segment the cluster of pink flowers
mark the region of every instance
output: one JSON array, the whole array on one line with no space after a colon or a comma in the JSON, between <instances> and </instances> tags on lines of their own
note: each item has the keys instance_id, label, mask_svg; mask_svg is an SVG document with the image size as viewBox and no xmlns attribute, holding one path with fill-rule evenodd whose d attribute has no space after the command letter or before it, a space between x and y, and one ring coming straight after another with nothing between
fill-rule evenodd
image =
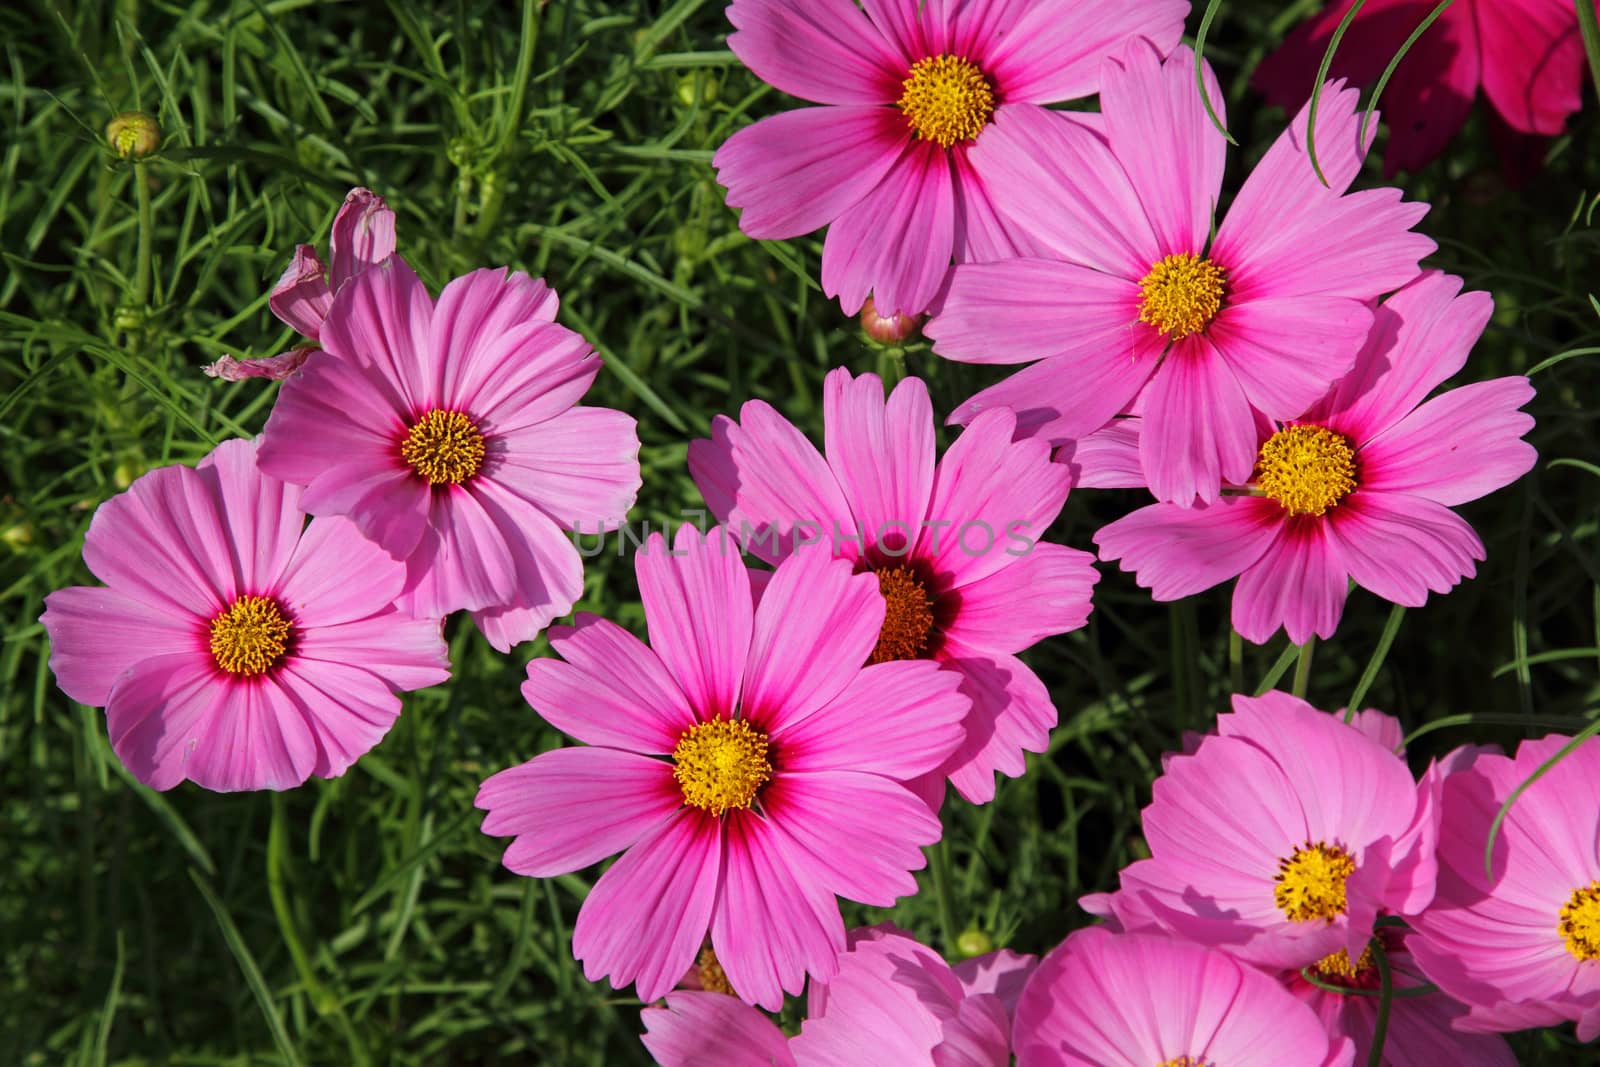
<instances>
[{"instance_id":1,"label":"cluster of pink flowers","mask_svg":"<svg viewBox=\"0 0 1600 1067\"><path fill-rule=\"evenodd\" d=\"M1086 625L1097 575L1090 553L1045 540L1073 489L1137 489L1155 499L1095 532L1092 542L1164 602L1233 581L1232 627L1251 642L1333 636L1351 586L1411 607L1472 577L1486 547L1453 508L1506 486L1533 467L1529 380L1510 376L1435 392L1464 369L1493 312L1492 298L1420 263L1436 246L1415 229L1428 209L1389 187L1354 189L1369 147L1355 89L1329 82L1315 117L1303 106L1217 216L1226 162L1223 97L1210 68L1178 44L1189 3L1098 0L734 0L729 47L765 81L820 106L769 117L730 137L714 164L751 237L792 237L827 225L820 284L852 315L868 301L898 330L924 313L936 355L976 364L1029 364L953 409L960 433L940 455L928 386L836 369L825 377L821 448L769 404L752 400L688 447L688 470L718 525L649 537L634 558L648 641L595 614L558 626L584 590L573 530L616 530L641 488L632 417L579 403L601 368L587 341L556 323L556 294L524 273L485 268L448 282L436 299L396 250L394 213L371 191L354 190L332 223L329 263L302 244L268 304L310 343L269 359L214 363L213 377L283 381L260 441L227 441L195 466L156 469L101 507L85 539L85 563L106 585L54 592L44 615L57 682L74 699L104 707L113 749L149 786L279 790L343 772L395 722L402 694L449 676L441 620L462 609L500 652L546 631L554 655L530 661L522 695L543 720L577 742L492 774L475 799L512 873L556 877L616 856L582 903L571 944L588 977L637 990L652 1055L668 1064L947 1064L1328 1065L1364 1062L1377 1041L1390 1064L1511 1063L1501 1032L1574 1020L1581 1041L1600 1033L1600 741L1548 738L1508 756L1466 747L1412 776L1396 721L1380 713L1326 714L1287 694L1244 697L1156 780L1143 827L1150 854L1081 905L1105 923L1075 932L1041 961L1003 951L954 965L892 927L847 932L838 899L885 907L913 892L947 792L981 805L1047 747L1058 708L1019 652ZM1496 46L1487 3L1461 3L1450 33L1477 27L1485 92L1516 129L1548 135L1571 110L1564 83L1529 99L1518 51ZM1308 24L1261 77L1281 85L1344 4ZM807 1019L792 1038L764 1014L809 989ZM1391 139L1391 170L1435 150ZM1099 113L1043 107L1099 94Z\"/></svg>"}]
</instances>

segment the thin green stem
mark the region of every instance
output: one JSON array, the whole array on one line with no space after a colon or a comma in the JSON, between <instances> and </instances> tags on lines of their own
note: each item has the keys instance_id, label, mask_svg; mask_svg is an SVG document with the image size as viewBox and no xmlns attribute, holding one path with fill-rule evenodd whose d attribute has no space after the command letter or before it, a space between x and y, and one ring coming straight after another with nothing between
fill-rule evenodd
<instances>
[{"instance_id":1,"label":"thin green stem","mask_svg":"<svg viewBox=\"0 0 1600 1067\"><path fill-rule=\"evenodd\" d=\"M1579 25L1592 79L1598 96L1600 96L1600 28L1592 0L1575 0Z\"/></svg>"},{"instance_id":2,"label":"thin green stem","mask_svg":"<svg viewBox=\"0 0 1600 1067\"><path fill-rule=\"evenodd\" d=\"M152 274L153 206L146 163L139 162L134 165L134 180L136 192L138 216L137 253L133 305L142 317L150 305Z\"/></svg>"},{"instance_id":3,"label":"thin green stem","mask_svg":"<svg viewBox=\"0 0 1600 1067\"><path fill-rule=\"evenodd\" d=\"M1371 1048L1368 1059L1368 1067L1382 1067L1384 1046L1394 992L1392 972L1380 938L1374 937L1371 943L1371 951L1380 976L1379 998Z\"/></svg>"},{"instance_id":4,"label":"thin green stem","mask_svg":"<svg viewBox=\"0 0 1600 1067\"><path fill-rule=\"evenodd\" d=\"M948 841L943 838L930 849L930 871L933 883L938 919L945 956L950 957L955 951L959 927L956 921Z\"/></svg>"},{"instance_id":5,"label":"thin green stem","mask_svg":"<svg viewBox=\"0 0 1600 1067\"><path fill-rule=\"evenodd\" d=\"M1309 637L1305 643L1299 646L1299 651L1292 686L1293 695L1302 699L1306 698L1313 659L1316 639L1314 635Z\"/></svg>"},{"instance_id":6,"label":"thin green stem","mask_svg":"<svg viewBox=\"0 0 1600 1067\"><path fill-rule=\"evenodd\" d=\"M1244 693L1243 666L1243 640L1241 635L1230 626L1228 648L1230 692L1235 693Z\"/></svg>"}]
</instances>

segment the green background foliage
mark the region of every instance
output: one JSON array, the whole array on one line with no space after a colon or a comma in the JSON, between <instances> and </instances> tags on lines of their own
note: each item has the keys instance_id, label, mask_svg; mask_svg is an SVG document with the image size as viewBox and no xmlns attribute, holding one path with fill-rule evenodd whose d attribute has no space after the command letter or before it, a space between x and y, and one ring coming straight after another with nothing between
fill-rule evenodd
<instances>
[{"instance_id":1,"label":"green background foliage","mask_svg":"<svg viewBox=\"0 0 1600 1067\"><path fill-rule=\"evenodd\" d=\"M219 439L260 432L277 387L210 380L198 368L221 355L274 355L295 340L267 311L266 295L296 242L321 241L348 188L371 186L398 211L401 250L433 288L477 266L505 264L543 277L561 294L561 321L592 341L608 366L589 399L639 417L645 483L632 519L661 530L700 504L685 467L685 444L749 398L766 398L820 441L820 379L831 366L926 377L943 412L997 375L932 358L925 343L877 347L818 290L819 236L762 244L742 236L709 167L713 150L735 129L793 103L753 78L727 51L721 5L692 0L316 4L304 0L58 1L0 12L0 105L6 124L0 182L0 616L0 1059L19 1064L613 1064L643 1062L637 1000L586 980L570 956L570 926L595 871L537 882L505 872L471 802L483 777L562 742L519 697L524 661L548 652L542 640L500 657L459 617L448 625L455 680L411 697L394 731L344 777L283 794L217 795L186 785L163 796L136 784L110 752L101 711L72 704L53 686L39 613L50 589L91 581L78 553L93 508L149 468L200 459ZM1464 510L1490 551L1477 579L1418 610L1399 613L1359 590L1304 680L1313 703L1338 708L1358 689L1415 731L1414 765L1452 745L1582 729L1600 706L1600 557L1597 550L1596 313L1587 284L1595 258L1592 107L1528 188L1507 188L1477 116L1444 160L1404 184L1435 207L1421 226L1441 244L1432 262L1495 294L1499 311L1461 380L1532 373L1540 464L1526 480ZM1027 653L1061 710L1050 748L983 809L952 800L920 894L889 911L846 906L849 921L893 919L951 956L963 931L1039 953L1088 919L1073 902L1143 853L1137 820L1163 753L1226 706L1227 694L1291 680L1293 648L1230 645L1226 588L1164 607L1116 572L1103 575L1089 627ZM1231 192L1285 122L1245 88L1251 67L1311 5L1226 4L1208 37L1237 139L1226 186ZM643 629L627 547L612 539L588 565L583 608ZM133 106L155 113L167 132L160 152L141 164L119 161L102 140L106 119ZM1140 493L1075 493L1052 537L1083 548L1096 527L1142 503ZM1573 1062L1569 1034L1519 1039L1526 1061Z\"/></svg>"}]
</instances>

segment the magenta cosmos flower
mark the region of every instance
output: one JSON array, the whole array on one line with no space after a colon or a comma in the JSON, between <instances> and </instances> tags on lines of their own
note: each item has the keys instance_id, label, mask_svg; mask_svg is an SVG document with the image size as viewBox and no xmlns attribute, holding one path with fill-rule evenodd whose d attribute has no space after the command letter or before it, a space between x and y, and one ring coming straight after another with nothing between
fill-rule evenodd
<instances>
[{"instance_id":1,"label":"magenta cosmos flower","mask_svg":"<svg viewBox=\"0 0 1600 1067\"><path fill-rule=\"evenodd\" d=\"M1574 0L1457 0L1426 30L1399 65L1382 98L1391 129L1383 165L1386 175L1421 167L1438 156L1463 125L1480 88L1491 107L1497 139L1516 141L1516 134L1548 137L1562 133L1567 118L1580 108L1584 60ZM1434 0L1369 0L1350 25L1334 57L1331 73L1361 86L1375 83L1409 36L1436 5ZM1339 0L1299 26L1253 75L1252 84L1280 107L1299 108L1309 97L1314 77L1333 33L1355 0Z\"/></svg>"},{"instance_id":2,"label":"magenta cosmos flower","mask_svg":"<svg viewBox=\"0 0 1600 1067\"><path fill-rule=\"evenodd\" d=\"M1418 932L1408 944L1426 976L1449 994L1470 1005L1470 1012L1456 1025L1471 1030L1506 1031L1576 1021L1579 1040L1590 1041L1600 1035L1600 739L1588 738L1530 785L1535 773L1572 741L1570 737L1555 735L1521 744L1514 758L1481 752L1469 768L1445 779L1440 837L1438 894L1430 907L1414 922ZM1484 868L1491 826L1504 804L1525 784L1495 836L1492 877Z\"/></svg>"},{"instance_id":3,"label":"magenta cosmos flower","mask_svg":"<svg viewBox=\"0 0 1600 1067\"><path fill-rule=\"evenodd\" d=\"M557 298L542 282L497 268L477 271L448 283L436 304L404 260L393 256L341 286L319 331L322 347L285 383L266 426L260 457L263 470L306 488L305 508L313 514L346 514L388 553L409 563L408 602L415 614L433 617L468 608L481 631L500 652L534 637L553 618L566 614L582 591L582 560L568 530L617 528L640 488L635 421L611 409L576 406L602 365L581 336L554 323Z\"/></svg>"},{"instance_id":4,"label":"magenta cosmos flower","mask_svg":"<svg viewBox=\"0 0 1600 1067\"><path fill-rule=\"evenodd\" d=\"M523 694L544 719L585 744L546 753L487 779L477 797L489 835L515 835L503 862L518 874L541 877L578 870L620 850L624 854L592 887L574 928L573 948L591 981L607 974L617 989L633 982L646 1002L667 992L695 961L708 928L714 953L730 985L743 999L775 1010L809 975L829 980L846 940L835 894L880 907L916 890L910 872L924 865L920 847L940 838L939 820L900 782L937 767L959 741L968 703L955 676L923 661L865 665L883 622L883 602L873 578L816 552L781 562L755 606L752 577L731 538L715 527L703 538L685 525L669 550L660 533L649 538L634 560L652 646L605 620L581 614L575 627L552 628L550 644L562 658L530 662Z\"/></svg>"},{"instance_id":5,"label":"magenta cosmos flower","mask_svg":"<svg viewBox=\"0 0 1600 1067\"><path fill-rule=\"evenodd\" d=\"M1071 472L1052 461L1043 441L1012 442L1015 421L1009 411L992 411L971 424L937 464L931 403L923 381L911 377L898 383L886 404L882 382L874 374L855 377L840 367L824 381L825 458L795 427L763 401L747 402L738 421L718 416L709 439L690 444L688 466L710 509L751 552L771 562L807 546L850 560L857 570L875 575L886 606L872 661L930 659L959 675L972 704L962 745L920 790L935 799L944 793L938 778L946 776L966 799L980 803L994 798L996 771L1015 778L1025 772L1024 752L1043 752L1058 714L1041 680L1014 655L1043 638L1076 629L1086 622L1097 574L1087 553L1037 540L1058 514L1067 496Z\"/></svg>"},{"instance_id":6,"label":"magenta cosmos flower","mask_svg":"<svg viewBox=\"0 0 1600 1067\"><path fill-rule=\"evenodd\" d=\"M850 931L850 949L839 957L837 975L825 984L812 982L807 1017L798 1036L789 1040L769 1018L733 997L717 993L681 991L667 994L665 1008L646 1008L644 1044L661 1067L858 1067L867 1055L871 1062L907 1067L959 1064L963 1067L1006 1067L1010 1062L1011 1017L1022 987L1034 966L1035 958L1000 950L951 967L934 952L891 926Z\"/></svg>"},{"instance_id":7,"label":"magenta cosmos flower","mask_svg":"<svg viewBox=\"0 0 1600 1067\"><path fill-rule=\"evenodd\" d=\"M358 187L349 193L335 216L329 241L331 266L325 265L312 244L296 245L294 256L269 295L269 307L275 316L315 343L336 291L348 280L393 254L396 249L395 215L382 198L368 189ZM299 346L277 356L241 361L229 355L203 368L205 374L231 381L255 378L282 380L299 368L315 346Z\"/></svg>"},{"instance_id":8,"label":"magenta cosmos flower","mask_svg":"<svg viewBox=\"0 0 1600 1067\"><path fill-rule=\"evenodd\" d=\"M174 465L149 472L98 509L85 539L84 562L105 587L72 587L49 594L42 621L52 641L51 667L63 692L78 702L105 707L112 749L138 780L161 791L187 779L212 790L289 789L313 776L336 777L381 740L400 712L399 693L446 680L449 661L437 619L418 619L394 609L406 571L341 518L319 519L306 526L300 489L259 472L253 441L225 441L194 469Z\"/></svg>"},{"instance_id":9,"label":"magenta cosmos flower","mask_svg":"<svg viewBox=\"0 0 1600 1067\"><path fill-rule=\"evenodd\" d=\"M1505 1041L1497 1036L1462 1032L1453 1025L1467 1014L1466 1006L1441 992L1428 992L1406 945L1410 936L1394 926L1380 927L1378 933L1391 974L1391 996L1381 1061L1391 1067L1433 1067L1446 1063L1485 1067L1515 1067L1517 1061ZM1300 972L1290 972L1285 979L1290 992L1313 1009L1333 1040L1348 1038L1354 1045L1356 1064L1367 1064L1376 1033L1382 982L1375 954L1370 947L1352 963L1347 955L1337 954Z\"/></svg>"},{"instance_id":10,"label":"magenta cosmos flower","mask_svg":"<svg viewBox=\"0 0 1600 1067\"><path fill-rule=\"evenodd\" d=\"M1533 427L1533 418L1518 410L1534 396L1526 377L1508 377L1470 384L1423 401L1434 388L1460 370L1493 311L1488 293L1459 293L1461 280L1433 272L1384 302L1354 369L1321 399L1282 425L1244 418L1256 454L1253 476L1233 483L1214 504L1188 509L1165 503L1148 506L1104 527L1094 536L1103 560L1117 560L1161 601L1178 600L1237 576L1231 623L1242 636L1262 644L1281 626L1296 643L1334 634L1351 581L1390 602L1416 607L1475 573L1475 561L1485 559L1484 546L1472 528L1449 508L1492 492L1528 472L1537 458L1532 446L1519 439ZM1152 415L1118 426L1120 445L1153 432ZM1105 446L1080 462L1090 469L1131 465L1108 458Z\"/></svg>"},{"instance_id":11,"label":"magenta cosmos flower","mask_svg":"<svg viewBox=\"0 0 1600 1067\"><path fill-rule=\"evenodd\" d=\"M1130 4L1075 0L930 0L865 0L864 11L849 0L735 0L727 14L737 30L727 41L734 53L765 82L818 105L766 118L732 136L713 157L730 206L742 208L741 229L754 238L790 238L829 225L822 258L822 289L853 316L870 292L882 316L923 312L942 285L951 263L1007 258L1033 248L1025 229L1004 220L989 181L989 165L1003 150L993 148L981 163L973 149L990 137L989 126L1010 114L1025 113L1037 124L1088 128L1092 119L1046 110L1039 105L1093 95L1099 87L1101 60L1142 34L1165 54L1180 40L1188 0L1151 0ZM1037 146L1017 146L1009 150L1031 155Z\"/></svg>"},{"instance_id":12,"label":"magenta cosmos flower","mask_svg":"<svg viewBox=\"0 0 1600 1067\"><path fill-rule=\"evenodd\" d=\"M1216 499L1221 483L1248 480L1255 456L1254 412L1280 419L1297 416L1351 365L1373 319L1369 302L1417 277L1419 261L1435 244L1410 230L1428 207L1403 201L1395 188L1346 193L1361 166L1356 92L1333 85L1320 102L1316 142L1325 187L1306 156L1307 115L1302 112L1257 165L1211 238L1213 212L1221 190L1226 142L1203 110L1191 51L1180 49L1164 64L1151 46L1138 41L1102 77L1104 137L1027 112L1001 117L972 154L990 175L996 202L1048 250L1040 257L956 268L941 312L924 328L941 356L979 363L1038 362L963 403L951 420L964 424L992 406L1012 406L1024 431L1056 443L1089 435L1138 399L1147 423L1139 451L1146 482L1159 499L1183 505ZM1220 115L1222 95L1207 70L1208 93Z\"/></svg>"},{"instance_id":13,"label":"magenta cosmos flower","mask_svg":"<svg viewBox=\"0 0 1600 1067\"><path fill-rule=\"evenodd\" d=\"M1156 935L1120 934L1093 927L1077 931L1042 961L1024 990L1017 1011L1013 1038L1019 1067L1340 1067L1353 1061L1349 1040L1331 1042L1318 1019L1273 979L1222 952Z\"/></svg>"},{"instance_id":14,"label":"magenta cosmos flower","mask_svg":"<svg viewBox=\"0 0 1600 1067\"><path fill-rule=\"evenodd\" d=\"M1114 918L1122 930L1137 931L1154 927L1194 942L1223 948L1246 961L1266 967L1299 968L1345 953L1345 960L1361 958L1379 912L1412 916L1432 899L1437 812L1431 790L1420 790L1403 759L1355 728L1287 694L1274 692L1257 699L1235 694L1232 713L1217 716L1218 735L1204 739L1193 755L1174 757L1154 784L1152 803L1143 811L1143 828L1152 856L1125 867L1119 892L1083 898L1085 910Z\"/></svg>"}]
</instances>

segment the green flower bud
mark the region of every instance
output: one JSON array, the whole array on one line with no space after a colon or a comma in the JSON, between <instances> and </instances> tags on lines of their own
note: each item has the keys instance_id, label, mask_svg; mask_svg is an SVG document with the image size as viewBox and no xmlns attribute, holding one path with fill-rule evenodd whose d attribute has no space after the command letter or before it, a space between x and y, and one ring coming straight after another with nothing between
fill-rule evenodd
<instances>
[{"instance_id":1,"label":"green flower bud","mask_svg":"<svg viewBox=\"0 0 1600 1067\"><path fill-rule=\"evenodd\" d=\"M108 143L121 159L140 158L150 155L159 147L162 136L161 127L154 117L144 112L128 111L114 116L107 124L105 134Z\"/></svg>"}]
</instances>

